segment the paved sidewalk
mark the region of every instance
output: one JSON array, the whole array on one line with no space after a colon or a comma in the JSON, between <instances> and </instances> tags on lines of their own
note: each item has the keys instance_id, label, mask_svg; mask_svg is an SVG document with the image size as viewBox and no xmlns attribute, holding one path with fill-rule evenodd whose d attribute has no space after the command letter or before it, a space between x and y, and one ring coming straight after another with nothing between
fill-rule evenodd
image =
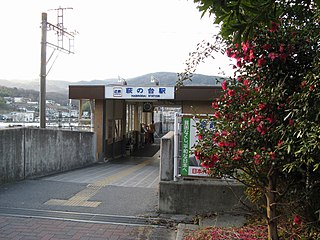
<instances>
[{"instance_id":1,"label":"paved sidewalk","mask_svg":"<svg viewBox=\"0 0 320 240\"><path fill-rule=\"evenodd\" d=\"M176 222L167 223L170 219L161 219L156 211L158 199L157 192L159 177L159 154L154 153L158 151L159 145L144 147L144 155L150 150L149 156L138 156L119 159L111 162L97 164L89 167L36 179L0 185L0 240L22 240L56 240L60 239L97 240L101 239L106 240L174 240L176 236L175 227Z\"/></svg>"},{"instance_id":2,"label":"paved sidewalk","mask_svg":"<svg viewBox=\"0 0 320 240\"><path fill-rule=\"evenodd\" d=\"M160 240L168 240L175 239L175 233L171 230L163 227L143 226L118 225L114 224L89 223L63 220L44 219L34 218L13 217L4 216L0 216L0 239L13 240L64 240L68 239L83 240Z\"/></svg>"}]
</instances>

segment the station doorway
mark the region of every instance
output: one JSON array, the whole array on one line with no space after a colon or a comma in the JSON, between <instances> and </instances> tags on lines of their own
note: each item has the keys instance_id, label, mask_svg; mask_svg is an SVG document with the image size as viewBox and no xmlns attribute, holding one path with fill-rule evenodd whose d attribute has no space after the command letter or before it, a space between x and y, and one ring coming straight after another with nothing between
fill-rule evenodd
<instances>
[{"instance_id":1,"label":"station doorway","mask_svg":"<svg viewBox=\"0 0 320 240\"><path fill-rule=\"evenodd\" d=\"M69 86L69 98L81 101L87 99L91 101L91 121L96 137L96 157L97 161L102 161L111 160L130 154L143 147L146 143L146 138L142 128L154 122L156 131L154 135L157 138L162 136L169 131L173 130L175 113L188 113L192 114L203 113L212 113L211 103L221 92L221 86L204 86L172 87L146 86L148 87L125 86L87 85L75 86Z\"/></svg>"}]
</instances>

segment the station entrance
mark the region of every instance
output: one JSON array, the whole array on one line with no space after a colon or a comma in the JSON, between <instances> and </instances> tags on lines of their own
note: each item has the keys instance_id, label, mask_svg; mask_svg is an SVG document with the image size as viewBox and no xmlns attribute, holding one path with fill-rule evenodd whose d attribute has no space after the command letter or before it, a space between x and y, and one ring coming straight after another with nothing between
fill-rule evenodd
<instances>
[{"instance_id":1,"label":"station entrance","mask_svg":"<svg viewBox=\"0 0 320 240\"><path fill-rule=\"evenodd\" d=\"M106 161L115 159L126 155L130 155L142 148L147 144L152 144L148 130L154 123L155 130L154 135L156 139L173 130L175 113L203 114L212 112L211 103L221 92L221 86L203 86L181 87L138 86L96 85L87 85L81 86L69 86L69 99L78 99L80 102L80 113L82 100L90 100L91 106L91 121L93 129L96 135L96 157L97 161Z\"/></svg>"}]
</instances>

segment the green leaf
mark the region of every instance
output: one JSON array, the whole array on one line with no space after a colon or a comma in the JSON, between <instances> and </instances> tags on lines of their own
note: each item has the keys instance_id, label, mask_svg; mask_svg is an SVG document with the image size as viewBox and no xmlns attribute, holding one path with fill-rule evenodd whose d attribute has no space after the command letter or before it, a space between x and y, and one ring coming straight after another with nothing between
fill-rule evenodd
<instances>
[{"instance_id":1,"label":"green leaf","mask_svg":"<svg viewBox=\"0 0 320 240\"><path fill-rule=\"evenodd\" d=\"M291 150L291 146L292 145L288 144L287 149L287 153L290 154Z\"/></svg>"}]
</instances>

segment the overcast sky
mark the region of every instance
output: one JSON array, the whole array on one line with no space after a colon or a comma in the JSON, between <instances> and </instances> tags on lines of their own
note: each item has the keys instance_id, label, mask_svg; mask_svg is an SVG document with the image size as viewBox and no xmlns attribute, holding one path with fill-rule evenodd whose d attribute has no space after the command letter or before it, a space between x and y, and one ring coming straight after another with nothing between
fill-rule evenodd
<instances>
[{"instance_id":1,"label":"overcast sky","mask_svg":"<svg viewBox=\"0 0 320 240\"><path fill-rule=\"evenodd\" d=\"M75 38L75 54L60 53L57 58L47 78L49 79L73 81L115 78L119 76L126 78L136 77L144 74L163 71L176 72L182 72L185 67L185 62L188 58L188 54L196 49L196 45L203 40L212 40L212 35L218 31L213 24L213 18L205 17L201 19L201 15L192 0L93 0L89 1L79 0L2 0L0 4L0 24L1 28L0 49L0 79L15 79L26 80L39 78L40 70L41 12L47 12L49 23L57 24L57 12L49 9L55 9L59 7L72 7L73 9L64 11L64 25L70 33L76 29L79 33ZM217 60L209 60L198 68L197 73L211 75L219 75L219 67L228 72L232 71L226 56L216 56ZM56 44L56 38L51 30L49 34L49 40ZM56 53L46 67L49 69L55 57ZM53 50L48 47L48 58Z\"/></svg>"}]
</instances>

